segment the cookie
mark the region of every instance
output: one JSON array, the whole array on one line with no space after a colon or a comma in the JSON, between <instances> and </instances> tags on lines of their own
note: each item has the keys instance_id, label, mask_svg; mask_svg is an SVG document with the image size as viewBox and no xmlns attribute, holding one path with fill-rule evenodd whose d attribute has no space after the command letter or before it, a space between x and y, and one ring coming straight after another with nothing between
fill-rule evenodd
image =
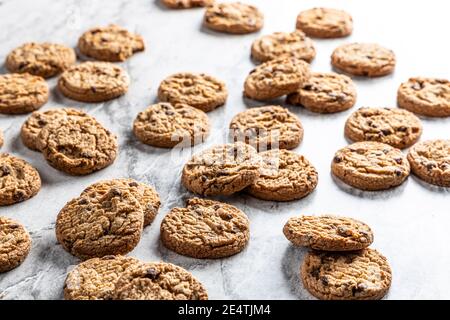
<instances>
[{"instance_id":1,"label":"cookie","mask_svg":"<svg viewBox=\"0 0 450 320\"><path fill-rule=\"evenodd\" d=\"M150 225L153 221L157 214L161 204L159 195L154 188L144 183L138 182L133 179L118 179L106 180L95 183L86 188L81 194L97 193L98 196L105 194L112 188L124 189L132 194L140 204L143 210L144 216L144 226Z\"/></svg>"},{"instance_id":2,"label":"cookie","mask_svg":"<svg viewBox=\"0 0 450 320\"><path fill-rule=\"evenodd\" d=\"M31 112L38 109L48 101L49 95L49 88L45 80L41 77L32 75L26 73L24 74L12 74L0 75L0 113L7 114L21 114Z\"/></svg>"},{"instance_id":3,"label":"cookie","mask_svg":"<svg viewBox=\"0 0 450 320\"><path fill-rule=\"evenodd\" d=\"M292 113L280 106L266 106L262 107L252 108L237 114L230 123L230 133L234 140L244 142L251 145L259 151L263 151L271 149L292 149L298 146L302 140L304 132L300 120Z\"/></svg>"},{"instance_id":4,"label":"cookie","mask_svg":"<svg viewBox=\"0 0 450 320\"><path fill-rule=\"evenodd\" d=\"M34 168L26 161L11 155L4 153L0 154L0 206L9 205L24 201L29 199L37 194L41 187L41 180L38 171Z\"/></svg>"},{"instance_id":5,"label":"cookie","mask_svg":"<svg viewBox=\"0 0 450 320\"><path fill-rule=\"evenodd\" d=\"M59 170L72 175L85 175L102 169L113 163L118 153L118 146L116 136L102 126L97 120L90 116L67 116L45 126L38 134L37 143L38 149L42 151L44 157L51 166Z\"/></svg>"},{"instance_id":6,"label":"cookie","mask_svg":"<svg viewBox=\"0 0 450 320\"><path fill-rule=\"evenodd\" d=\"M144 51L145 47L144 40L140 35L132 33L125 29L117 25L112 24L105 27L97 27L84 32L78 41L78 47L81 53L97 60L113 62L119 62L124 61L132 56L136 52Z\"/></svg>"},{"instance_id":7,"label":"cookie","mask_svg":"<svg viewBox=\"0 0 450 320\"><path fill-rule=\"evenodd\" d=\"M185 9L199 7L204 7L212 5L215 1L216 0L162 0L162 3L169 8L174 9Z\"/></svg>"},{"instance_id":8,"label":"cookie","mask_svg":"<svg viewBox=\"0 0 450 320\"><path fill-rule=\"evenodd\" d=\"M347 76L334 73L318 73L316 72L311 75L310 79L294 92L288 95L286 99L286 103L298 106L302 106L313 112L322 113L332 113L344 111L354 106L357 98L356 88L352 80Z\"/></svg>"},{"instance_id":9,"label":"cookie","mask_svg":"<svg viewBox=\"0 0 450 320\"><path fill-rule=\"evenodd\" d=\"M276 32L272 34L264 36L254 41L251 48L251 54L254 59L260 62L264 62L282 57L291 57L301 59L307 62L311 62L316 56L316 51L312 40L305 36L303 32L299 31L295 31L290 33L286 32Z\"/></svg>"},{"instance_id":10,"label":"cookie","mask_svg":"<svg viewBox=\"0 0 450 320\"><path fill-rule=\"evenodd\" d=\"M400 150L383 143L375 142L357 142L341 149L335 153L331 166L331 170L334 175L345 183L358 189L371 191L384 190L400 185L406 180L410 172L410 166L405 156Z\"/></svg>"},{"instance_id":11,"label":"cookie","mask_svg":"<svg viewBox=\"0 0 450 320\"><path fill-rule=\"evenodd\" d=\"M156 263L142 263L135 267L127 271L120 277L115 286L114 295L114 299L119 300L207 300L208 296L205 288L193 275L184 269L169 263L158 262Z\"/></svg>"},{"instance_id":12,"label":"cookie","mask_svg":"<svg viewBox=\"0 0 450 320\"><path fill-rule=\"evenodd\" d=\"M420 121L415 115L408 111L395 108L360 108L352 114L347 120L345 126L345 136L349 139L355 142L364 141L374 141L388 144L396 148L403 149L409 147L418 141L422 133L422 126Z\"/></svg>"},{"instance_id":13,"label":"cookie","mask_svg":"<svg viewBox=\"0 0 450 320\"><path fill-rule=\"evenodd\" d=\"M261 160L254 148L244 143L239 142L234 144L217 145L203 151L193 156L185 165L182 172L182 183L189 191L205 196L230 195L243 189L254 182L259 175L259 169Z\"/></svg>"},{"instance_id":14,"label":"cookie","mask_svg":"<svg viewBox=\"0 0 450 320\"><path fill-rule=\"evenodd\" d=\"M4 135L2 130L0 128L0 146L1 148L4 144Z\"/></svg>"},{"instance_id":15,"label":"cookie","mask_svg":"<svg viewBox=\"0 0 450 320\"><path fill-rule=\"evenodd\" d=\"M37 144L37 139L39 134L43 127L51 123L55 122L64 117L73 115L82 117L84 116L89 116L83 111L71 108L63 108L59 109L51 109L43 112L37 111L33 112L24 123L21 128L21 139L25 146L32 150L40 151Z\"/></svg>"},{"instance_id":16,"label":"cookie","mask_svg":"<svg viewBox=\"0 0 450 320\"><path fill-rule=\"evenodd\" d=\"M84 193L68 202L59 213L56 222L55 230L57 239L64 249L73 255L83 260L111 255L125 254L133 250L140 240L143 227L144 215L143 210L138 200L128 190L112 187L105 193L94 190Z\"/></svg>"},{"instance_id":17,"label":"cookie","mask_svg":"<svg viewBox=\"0 0 450 320\"><path fill-rule=\"evenodd\" d=\"M303 11L297 16L296 28L302 31L309 36L317 38L338 38L345 37L351 34L353 30L353 21L351 15L344 11L330 8L315 8Z\"/></svg>"},{"instance_id":18,"label":"cookie","mask_svg":"<svg viewBox=\"0 0 450 320\"><path fill-rule=\"evenodd\" d=\"M283 232L287 239L296 246L307 247L318 250L327 251L349 251L360 250L366 248L372 244L374 236L372 231L368 225L360 221L351 218L326 215L321 216L303 216L290 218L283 228Z\"/></svg>"},{"instance_id":19,"label":"cookie","mask_svg":"<svg viewBox=\"0 0 450 320\"><path fill-rule=\"evenodd\" d=\"M301 86L310 79L310 74L309 65L302 60L295 58L279 58L265 62L253 69L247 77L244 84L244 96L256 100L271 100L293 92L297 90Z\"/></svg>"},{"instance_id":20,"label":"cookie","mask_svg":"<svg viewBox=\"0 0 450 320\"><path fill-rule=\"evenodd\" d=\"M202 73L198 74L194 73L176 73L162 81L158 89L158 99L163 102L168 102L174 105L179 104L186 104L205 112L209 112L222 105L225 104L228 94L225 83L211 76Z\"/></svg>"},{"instance_id":21,"label":"cookie","mask_svg":"<svg viewBox=\"0 0 450 320\"><path fill-rule=\"evenodd\" d=\"M83 102L102 102L116 98L126 93L129 85L129 76L121 67L107 62L84 62L74 66L63 72L58 81L58 87L62 94L71 99Z\"/></svg>"},{"instance_id":22,"label":"cookie","mask_svg":"<svg viewBox=\"0 0 450 320\"><path fill-rule=\"evenodd\" d=\"M397 100L400 107L420 115L431 117L450 117L450 81L445 79L427 78L411 78L405 83L401 84L398 90Z\"/></svg>"},{"instance_id":23,"label":"cookie","mask_svg":"<svg viewBox=\"0 0 450 320\"><path fill-rule=\"evenodd\" d=\"M368 248L363 250L350 253L336 253L312 251L307 254L301 266L301 278L306 289L314 296L322 300L377 300L383 298L390 288L392 277L391 269L386 258L375 250Z\"/></svg>"},{"instance_id":24,"label":"cookie","mask_svg":"<svg viewBox=\"0 0 450 320\"><path fill-rule=\"evenodd\" d=\"M407 157L410 164L412 172L421 179L426 182L432 184L443 187L450 187L450 140L429 140L427 141L421 142L413 146L409 151Z\"/></svg>"},{"instance_id":25,"label":"cookie","mask_svg":"<svg viewBox=\"0 0 450 320\"><path fill-rule=\"evenodd\" d=\"M139 260L131 257L127 257L119 255L115 256L111 255L100 258L93 258L79 264L68 274L64 284L64 300L111 300L113 296L113 292L117 281L124 272L139 264Z\"/></svg>"},{"instance_id":26,"label":"cookie","mask_svg":"<svg viewBox=\"0 0 450 320\"><path fill-rule=\"evenodd\" d=\"M234 34L243 34L252 33L258 31L262 28L264 21L264 17L261 11L257 7L237 2L231 3L219 3L213 4L206 9L203 20L204 26L215 31Z\"/></svg>"},{"instance_id":27,"label":"cookie","mask_svg":"<svg viewBox=\"0 0 450 320\"><path fill-rule=\"evenodd\" d=\"M202 111L186 104L179 104L173 105L169 103L159 103L150 106L145 110L139 113L134 121L133 130L135 136L143 143L157 147L170 148L177 146L180 147L193 146L206 140L209 133L210 128L208 116Z\"/></svg>"},{"instance_id":28,"label":"cookie","mask_svg":"<svg viewBox=\"0 0 450 320\"><path fill-rule=\"evenodd\" d=\"M227 257L241 252L249 241L249 221L246 215L239 209L231 205L221 202L197 198L192 198L187 201L186 208L173 208L164 218L161 224L160 233L162 243L169 249L183 255L195 258L207 258L211 259Z\"/></svg>"},{"instance_id":29,"label":"cookie","mask_svg":"<svg viewBox=\"0 0 450 320\"><path fill-rule=\"evenodd\" d=\"M7 56L5 65L8 70L13 73L27 73L45 78L50 78L66 70L76 62L76 55L73 49L60 44L50 43L32 43L26 43L15 49Z\"/></svg>"},{"instance_id":30,"label":"cookie","mask_svg":"<svg viewBox=\"0 0 450 320\"><path fill-rule=\"evenodd\" d=\"M19 266L25 259L28 255L31 248L31 237L24 227L19 223L11 219L0 216L0 273L9 271Z\"/></svg>"},{"instance_id":31,"label":"cookie","mask_svg":"<svg viewBox=\"0 0 450 320\"><path fill-rule=\"evenodd\" d=\"M367 43L353 43L349 44L343 45L334 50L331 58L331 62L334 67L349 74L357 76L376 77L387 75L393 72L396 64L396 58L394 52L377 44Z\"/></svg>"},{"instance_id":32,"label":"cookie","mask_svg":"<svg viewBox=\"0 0 450 320\"><path fill-rule=\"evenodd\" d=\"M273 150L259 153L263 162L260 172L260 176L245 190L251 195L262 200L277 201L290 201L303 198L308 195L316 188L318 181L318 173L312 164L303 156L287 150Z\"/></svg>"}]
</instances>

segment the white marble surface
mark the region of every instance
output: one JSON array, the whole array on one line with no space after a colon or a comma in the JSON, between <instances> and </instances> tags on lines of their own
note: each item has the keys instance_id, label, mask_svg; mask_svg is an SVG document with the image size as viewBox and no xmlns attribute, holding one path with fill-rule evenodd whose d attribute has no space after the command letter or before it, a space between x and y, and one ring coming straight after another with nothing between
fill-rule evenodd
<instances>
[{"instance_id":1,"label":"white marble surface","mask_svg":"<svg viewBox=\"0 0 450 320\"><path fill-rule=\"evenodd\" d=\"M387 256L393 269L393 283L387 299L450 298L449 248L450 238L450 190L431 187L412 177L402 186L389 192L365 193L339 185L330 176L329 165L335 151L348 143L343 136L344 121L352 110L334 115L317 115L298 107L288 108L300 117L305 129L305 139L297 151L310 159L320 172L319 185L315 192L304 200L287 203L275 203L256 200L246 195L237 195L225 200L244 210L251 220L251 240L245 251L233 257L219 260L197 260L181 256L167 250L159 243L159 222L170 208L181 205L190 195L180 184L180 170L190 153L174 155L171 151L142 145L132 136L131 125L136 114L155 101L158 84L166 76L179 71L207 72L226 81L230 94L226 105L209 114L213 127L212 134L205 144L196 147L195 151L226 140L224 133L232 116L248 107L242 97L243 79L254 66L249 56L251 42L260 35L277 31L289 31L294 28L296 15L300 10L322 5L347 9L354 16L355 32L349 39L316 41L318 54L312 65L313 70L330 71L330 53L339 44L351 41L373 41L394 49L399 60L395 74L384 78L369 80L355 79L359 95L357 106L395 106L397 86L411 75L450 77L448 32L450 28L448 16L449 8L448 1L435 0L421 1L332 1L252 0L265 14L265 27L260 33L240 36L218 34L201 28L202 9L175 11L167 10L154 0L138 1L102 1L0 0L0 61L4 60L10 50L26 41L54 41L75 47L78 36L85 30L96 25L117 23L143 35L147 45L147 51L136 55L123 64L133 80L129 92L117 100L100 104L85 104L66 99L55 88L56 79L50 79L51 99L43 108L74 106L90 113L119 136L121 153L114 164L106 169L84 177L70 177L49 167L40 154L24 148L19 136L20 127L27 116L0 116L0 126L5 132L5 145L1 150L25 158L38 169L42 177L43 187L37 196L23 203L0 208L0 214L20 220L32 234L33 244L30 255L20 267L0 276L0 297L7 299L61 299L65 275L79 261L58 246L54 232L54 224L57 213L67 201L76 196L89 184L101 179L127 176L153 184L161 195L163 205L153 225L147 228L137 248L129 254L145 260L163 260L183 266L192 272L206 285L211 299L312 299L299 282L298 269L305 251L292 247L282 234L282 225L292 215L332 213L358 218L370 224L375 232L374 246ZM423 119L424 138L450 138L450 119Z\"/></svg>"}]
</instances>

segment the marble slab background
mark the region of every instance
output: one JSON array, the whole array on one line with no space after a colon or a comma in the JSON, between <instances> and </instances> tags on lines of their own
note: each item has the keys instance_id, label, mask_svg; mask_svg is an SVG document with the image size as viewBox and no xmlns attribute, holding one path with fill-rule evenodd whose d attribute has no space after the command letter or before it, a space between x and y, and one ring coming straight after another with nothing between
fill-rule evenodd
<instances>
[{"instance_id":1,"label":"marble slab background","mask_svg":"<svg viewBox=\"0 0 450 320\"><path fill-rule=\"evenodd\" d=\"M260 105L242 99L243 80L254 65L249 57L251 43L258 36L272 32L293 30L298 12L315 6L327 6L347 9L354 16L355 30L350 39L315 41L318 54L311 67L318 71L330 71L330 54L337 45L352 41L377 42L394 50L399 58L396 73L384 78L368 80L355 79L359 96L356 108L360 106L395 106L397 88L402 81L415 75L450 77L448 31L450 27L448 16L449 6L447 1L337 1L248 0L265 12L265 27L260 33L240 36L224 35L201 28L203 9L171 11L152 0L128 0L102 1L0 0L0 62L4 60L9 51L26 41L53 41L75 47L79 34L93 26L117 23L143 35L147 45L146 51L121 64L131 76L131 88L125 96L107 103L85 104L66 99L55 88L56 79L50 79L51 99L43 108L71 106L87 111L119 136L121 154L113 165L97 173L82 177L72 177L50 168L40 154L24 148L19 136L20 128L27 116L0 115L0 126L5 132L5 144L2 150L24 158L38 168L44 185L37 196L23 203L0 208L0 215L11 217L23 223L32 234L33 244L30 255L20 267L0 276L0 297L4 299L61 299L63 283L67 272L79 262L58 245L54 233L55 216L66 202L77 195L88 185L101 179L130 177L153 184L161 196L163 205L153 225L147 228L137 248L130 255L146 260L164 260L187 268L206 285L211 299L312 299L299 282L298 269L305 251L292 247L281 232L286 220L293 215L332 213L359 218L372 226L375 232L374 247L388 257L393 270L393 283L387 299L450 298L450 250L450 190L431 187L412 177L403 185L389 192L359 192L335 182L330 175L329 165L335 151L348 144L343 135L344 122L352 110L334 115L317 115L298 107L289 107L301 120L305 129L305 139L296 151L308 157L319 171L319 185L315 192L304 200L287 203L278 203L256 200L243 194L224 199L247 213L251 221L251 240L245 251L233 257L220 260L197 260L178 255L165 249L159 241L159 223L171 207L183 205L185 199L191 196L180 184L180 172L183 164L190 156L190 151L179 153L143 145L134 138L131 131L132 122L137 113L155 101L158 84L166 76L179 71L205 72L227 81L229 97L226 105L209 114L213 126L212 133L207 142L191 150L196 152L214 144L226 141L225 131L232 116L250 106ZM424 131L423 139L450 138L450 119L423 119Z\"/></svg>"}]
</instances>

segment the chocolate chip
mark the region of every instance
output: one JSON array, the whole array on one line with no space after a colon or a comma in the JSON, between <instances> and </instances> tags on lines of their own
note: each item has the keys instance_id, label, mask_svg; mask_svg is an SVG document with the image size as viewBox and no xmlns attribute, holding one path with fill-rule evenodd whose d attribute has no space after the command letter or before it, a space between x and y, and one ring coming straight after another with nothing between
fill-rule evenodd
<instances>
[{"instance_id":1,"label":"chocolate chip","mask_svg":"<svg viewBox=\"0 0 450 320\"><path fill-rule=\"evenodd\" d=\"M16 224L12 224L8 225L8 228L11 229L16 229L20 228L20 225Z\"/></svg>"},{"instance_id":2,"label":"chocolate chip","mask_svg":"<svg viewBox=\"0 0 450 320\"><path fill-rule=\"evenodd\" d=\"M16 202L17 200L17 202L25 200L26 196L24 192L20 190L16 192L13 197Z\"/></svg>"},{"instance_id":3,"label":"chocolate chip","mask_svg":"<svg viewBox=\"0 0 450 320\"><path fill-rule=\"evenodd\" d=\"M400 177L401 175L402 177L402 171L398 169L396 170L395 171L396 176Z\"/></svg>"},{"instance_id":4,"label":"chocolate chip","mask_svg":"<svg viewBox=\"0 0 450 320\"><path fill-rule=\"evenodd\" d=\"M150 279L154 280L158 278L158 271L154 268L150 268L146 270L146 272L145 277Z\"/></svg>"},{"instance_id":5,"label":"chocolate chip","mask_svg":"<svg viewBox=\"0 0 450 320\"><path fill-rule=\"evenodd\" d=\"M110 191L109 191L112 196L118 196L122 195L122 193L120 189L116 188L111 188Z\"/></svg>"},{"instance_id":6,"label":"chocolate chip","mask_svg":"<svg viewBox=\"0 0 450 320\"><path fill-rule=\"evenodd\" d=\"M320 279L322 284L325 286L328 286L329 284L328 278L326 276L322 276Z\"/></svg>"},{"instance_id":7,"label":"chocolate chip","mask_svg":"<svg viewBox=\"0 0 450 320\"><path fill-rule=\"evenodd\" d=\"M0 177L2 177L10 174L11 172L10 168L9 167L5 165L1 165L0 168Z\"/></svg>"},{"instance_id":8,"label":"chocolate chip","mask_svg":"<svg viewBox=\"0 0 450 320\"><path fill-rule=\"evenodd\" d=\"M407 131L407 127L406 126L402 126L397 129L397 130L401 132L406 132Z\"/></svg>"},{"instance_id":9,"label":"chocolate chip","mask_svg":"<svg viewBox=\"0 0 450 320\"><path fill-rule=\"evenodd\" d=\"M88 200L85 198L81 198L78 202L77 204L79 205L83 205L88 203Z\"/></svg>"},{"instance_id":10,"label":"chocolate chip","mask_svg":"<svg viewBox=\"0 0 450 320\"><path fill-rule=\"evenodd\" d=\"M431 163L431 162L426 165L427 170L429 170L429 171L437 167L438 166L434 163Z\"/></svg>"},{"instance_id":11,"label":"chocolate chip","mask_svg":"<svg viewBox=\"0 0 450 320\"><path fill-rule=\"evenodd\" d=\"M203 175L201 177L201 181L204 182L206 182L207 181L207 177Z\"/></svg>"},{"instance_id":12,"label":"chocolate chip","mask_svg":"<svg viewBox=\"0 0 450 320\"><path fill-rule=\"evenodd\" d=\"M132 182L130 182L129 185L131 187L137 187L138 185L138 183L134 181Z\"/></svg>"},{"instance_id":13,"label":"chocolate chip","mask_svg":"<svg viewBox=\"0 0 450 320\"><path fill-rule=\"evenodd\" d=\"M333 160L335 163L339 163L342 162L343 158L342 160L342 157L338 156L335 156Z\"/></svg>"},{"instance_id":14,"label":"chocolate chip","mask_svg":"<svg viewBox=\"0 0 450 320\"><path fill-rule=\"evenodd\" d=\"M403 160L402 158L395 158L394 161L398 164L402 164Z\"/></svg>"},{"instance_id":15,"label":"chocolate chip","mask_svg":"<svg viewBox=\"0 0 450 320\"><path fill-rule=\"evenodd\" d=\"M386 136L391 134L392 133L390 129L384 129L380 131L384 134L382 135L385 135Z\"/></svg>"},{"instance_id":16,"label":"chocolate chip","mask_svg":"<svg viewBox=\"0 0 450 320\"><path fill-rule=\"evenodd\" d=\"M312 85L310 84L305 84L307 85L303 86L304 87L301 89L306 90L308 91L312 89Z\"/></svg>"}]
</instances>

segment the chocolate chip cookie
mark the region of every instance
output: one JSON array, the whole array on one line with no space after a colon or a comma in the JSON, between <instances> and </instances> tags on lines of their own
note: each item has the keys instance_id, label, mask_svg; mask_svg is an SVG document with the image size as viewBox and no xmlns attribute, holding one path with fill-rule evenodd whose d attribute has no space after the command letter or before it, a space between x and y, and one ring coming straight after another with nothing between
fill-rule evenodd
<instances>
[{"instance_id":1,"label":"chocolate chip cookie","mask_svg":"<svg viewBox=\"0 0 450 320\"><path fill-rule=\"evenodd\" d=\"M332 253L328 252L312 251L307 254L301 266L301 278L306 289L313 295L319 299L326 300L377 300L383 298L389 290L392 278L392 272L386 258L375 250L368 248L363 250L347 253Z\"/></svg>"},{"instance_id":2,"label":"chocolate chip cookie","mask_svg":"<svg viewBox=\"0 0 450 320\"><path fill-rule=\"evenodd\" d=\"M49 95L49 89L45 80L41 77L32 75L26 73L24 74L12 74L0 75L0 113L9 114L21 114L31 112L41 107L48 101Z\"/></svg>"},{"instance_id":3,"label":"chocolate chip cookie","mask_svg":"<svg viewBox=\"0 0 450 320\"><path fill-rule=\"evenodd\" d=\"M332 161L331 170L334 175L345 183L358 189L371 191L384 190L397 186L403 183L409 175L410 171L410 166L405 156L400 150L383 143L375 142L357 142L337 151Z\"/></svg>"},{"instance_id":4,"label":"chocolate chip cookie","mask_svg":"<svg viewBox=\"0 0 450 320\"><path fill-rule=\"evenodd\" d=\"M50 78L66 70L76 62L76 55L73 49L60 44L50 43L32 43L26 43L15 49L7 56L5 64L8 70L13 73L27 73L45 78Z\"/></svg>"},{"instance_id":5,"label":"chocolate chip cookie","mask_svg":"<svg viewBox=\"0 0 450 320\"><path fill-rule=\"evenodd\" d=\"M194 73L176 73L162 81L158 89L158 99L163 102L168 102L174 105L179 104L186 104L206 112L211 111L225 103L228 95L227 89L225 83L211 76L202 73L198 74Z\"/></svg>"},{"instance_id":6,"label":"chocolate chip cookie","mask_svg":"<svg viewBox=\"0 0 450 320\"><path fill-rule=\"evenodd\" d=\"M124 61L132 56L136 52L144 51L145 47L143 39L140 35L131 32L117 25L112 24L105 27L97 27L84 32L78 41L78 47L81 53L89 57L102 61L117 62Z\"/></svg>"},{"instance_id":7,"label":"chocolate chip cookie","mask_svg":"<svg viewBox=\"0 0 450 320\"><path fill-rule=\"evenodd\" d=\"M321 216L303 216L290 218L283 228L283 232L287 239L295 245L323 251L349 251L360 250L368 247L373 241L374 236L372 231L368 225L360 221L351 218L326 215Z\"/></svg>"},{"instance_id":8,"label":"chocolate chip cookie","mask_svg":"<svg viewBox=\"0 0 450 320\"><path fill-rule=\"evenodd\" d=\"M2 130L0 128L0 146L1 148L4 144L4 135Z\"/></svg>"},{"instance_id":9,"label":"chocolate chip cookie","mask_svg":"<svg viewBox=\"0 0 450 320\"><path fill-rule=\"evenodd\" d=\"M119 97L127 92L129 84L129 77L125 71L120 67L111 63L105 62L85 62L74 66L63 72L58 81L58 88L65 96L71 99L84 102L100 102L110 100Z\"/></svg>"},{"instance_id":10,"label":"chocolate chip cookie","mask_svg":"<svg viewBox=\"0 0 450 320\"><path fill-rule=\"evenodd\" d=\"M261 159L254 148L241 142L231 144L217 145L195 155L185 164L182 174L182 184L189 190L195 193L206 196L229 195L242 190L254 182L259 175L259 168Z\"/></svg>"},{"instance_id":11,"label":"chocolate chip cookie","mask_svg":"<svg viewBox=\"0 0 450 320\"><path fill-rule=\"evenodd\" d=\"M351 15L344 11L330 8L313 8L300 13L297 18L296 28L301 30L309 36L317 38L338 38L345 37L351 34L353 30L353 21Z\"/></svg>"},{"instance_id":12,"label":"chocolate chip cookie","mask_svg":"<svg viewBox=\"0 0 450 320\"><path fill-rule=\"evenodd\" d=\"M450 187L450 140L430 140L422 142L415 145L410 149L407 157L411 167L412 172L422 180L431 184L443 187Z\"/></svg>"},{"instance_id":13,"label":"chocolate chip cookie","mask_svg":"<svg viewBox=\"0 0 450 320\"><path fill-rule=\"evenodd\" d=\"M400 86L398 90L398 105L403 108L420 115L432 117L446 117L450 116L450 81L445 79L427 78L420 77L422 78L411 78Z\"/></svg>"},{"instance_id":14,"label":"chocolate chip cookie","mask_svg":"<svg viewBox=\"0 0 450 320\"><path fill-rule=\"evenodd\" d=\"M0 216L0 273L9 271L19 266L25 259L28 255L31 248L31 237L24 227L19 223L9 218Z\"/></svg>"},{"instance_id":15,"label":"chocolate chip cookie","mask_svg":"<svg viewBox=\"0 0 450 320\"><path fill-rule=\"evenodd\" d=\"M37 194L41 187L41 180L38 171L27 162L26 161L11 155L4 153L0 154L0 206L9 205L24 201L29 199Z\"/></svg>"},{"instance_id":16,"label":"chocolate chip cookie","mask_svg":"<svg viewBox=\"0 0 450 320\"><path fill-rule=\"evenodd\" d=\"M174 9L185 9L199 7L204 7L212 5L215 1L216 0L162 0L162 3L169 8Z\"/></svg>"},{"instance_id":17,"label":"chocolate chip cookie","mask_svg":"<svg viewBox=\"0 0 450 320\"><path fill-rule=\"evenodd\" d=\"M202 111L186 104L177 104L173 105L169 103L159 103L150 106L145 110L139 113L134 121L133 130L136 137L142 142L149 145L166 148L171 148L176 146L181 147L193 146L206 140L210 128L208 116Z\"/></svg>"},{"instance_id":18,"label":"chocolate chip cookie","mask_svg":"<svg viewBox=\"0 0 450 320\"><path fill-rule=\"evenodd\" d=\"M263 63L250 72L245 81L244 86L244 95L249 98L257 100L271 100L293 92L309 80L310 76L310 72L309 65L303 60L295 58L277 58Z\"/></svg>"},{"instance_id":19,"label":"chocolate chip cookie","mask_svg":"<svg viewBox=\"0 0 450 320\"><path fill-rule=\"evenodd\" d=\"M322 113L332 113L344 111L354 106L357 98L356 88L352 80L347 76L334 73L313 73L310 79L294 92L288 95L286 99L287 104L302 106L313 112Z\"/></svg>"}]
</instances>

